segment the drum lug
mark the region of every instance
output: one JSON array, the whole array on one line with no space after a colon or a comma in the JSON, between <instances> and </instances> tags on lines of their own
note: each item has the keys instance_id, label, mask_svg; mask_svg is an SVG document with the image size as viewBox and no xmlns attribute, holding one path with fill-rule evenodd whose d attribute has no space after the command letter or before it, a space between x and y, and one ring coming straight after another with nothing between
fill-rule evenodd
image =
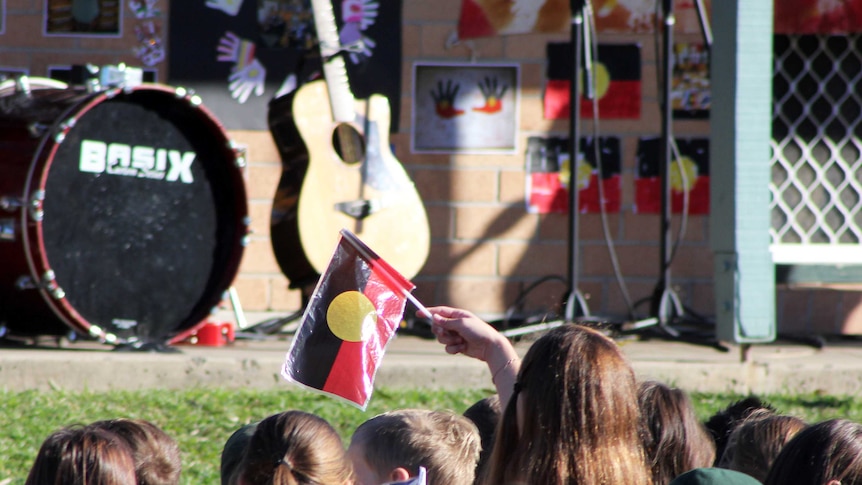
<instances>
[{"instance_id":1,"label":"drum lug","mask_svg":"<svg viewBox=\"0 0 862 485\"><path fill-rule=\"evenodd\" d=\"M29 203L29 213L31 218L35 221L40 222L44 216L43 203L45 195L45 191L40 189L35 191L32 196Z\"/></svg>"},{"instance_id":2,"label":"drum lug","mask_svg":"<svg viewBox=\"0 0 862 485\"><path fill-rule=\"evenodd\" d=\"M56 276L53 270L48 269L43 275L42 278L42 283L41 285L55 300L59 300L65 298L65 291L57 284L56 280Z\"/></svg>"},{"instance_id":3,"label":"drum lug","mask_svg":"<svg viewBox=\"0 0 862 485\"><path fill-rule=\"evenodd\" d=\"M37 122L33 122L27 125L27 129L28 133L34 138L40 138L49 130L49 126L45 124Z\"/></svg>"},{"instance_id":4,"label":"drum lug","mask_svg":"<svg viewBox=\"0 0 862 485\"><path fill-rule=\"evenodd\" d=\"M229 143L229 148L233 151L235 158L235 163L238 168L242 169L246 167L247 163L247 147L243 145L238 144L231 140Z\"/></svg>"},{"instance_id":5,"label":"drum lug","mask_svg":"<svg viewBox=\"0 0 862 485\"><path fill-rule=\"evenodd\" d=\"M20 290L24 290L35 289L39 287L34 283L32 277L24 275L16 279L15 285L16 289Z\"/></svg>"},{"instance_id":6,"label":"drum lug","mask_svg":"<svg viewBox=\"0 0 862 485\"><path fill-rule=\"evenodd\" d=\"M0 208L8 212L13 212L18 210L23 204L20 199L7 196L3 196L5 197L0 197Z\"/></svg>"},{"instance_id":7,"label":"drum lug","mask_svg":"<svg viewBox=\"0 0 862 485\"><path fill-rule=\"evenodd\" d=\"M59 144L63 142L65 138L68 133L74 126L76 122L75 118L71 118L60 124L58 131L55 136L55 142Z\"/></svg>"},{"instance_id":8,"label":"drum lug","mask_svg":"<svg viewBox=\"0 0 862 485\"><path fill-rule=\"evenodd\" d=\"M15 219L0 219L0 241L8 241L13 242L16 240L15 225Z\"/></svg>"},{"instance_id":9,"label":"drum lug","mask_svg":"<svg viewBox=\"0 0 862 485\"><path fill-rule=\"evenodd\" d=\"M18 290L45 289L54 299L59 300L65 298L65 291L57 284L55 274L53 270L47 270L42 276L40 284L36 284L32 277L24 275L19 277L16 281L15 286Z\"/></svg>"}]
</instances>

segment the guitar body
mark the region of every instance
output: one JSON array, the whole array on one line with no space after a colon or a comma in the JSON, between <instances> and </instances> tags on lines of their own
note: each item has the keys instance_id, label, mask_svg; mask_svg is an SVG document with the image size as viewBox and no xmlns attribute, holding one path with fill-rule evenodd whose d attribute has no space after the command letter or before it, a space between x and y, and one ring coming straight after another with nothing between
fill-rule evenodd
<instances>
[{"instance_id":1,"label":"guitar body","mask_svg":"<svg viewBox=\"0 0 862 485\"><path fill-rule=\"evenodd\" d=\"M324 272L335 250L342 227L352 232L404 276L410 279L417 274L426 261L430 246L430 233L425 208L413 183L390 149L389 138L390 110L388 101L384 96L375 95L364 101L356 101L356 117L348 126L365 141L361 145L362 157L353 163L338 147L336 140L345 126L335 121L330 108L330 94L325 80L304 84L296 93L293 103L294 122L309 152L308 167L299 196L298 219L300 238L304 252L313 267L320 273Z\"/></svg>"},{"instance_id":2,"label":"guitar body","mask_svg":"<svg viewBox=\"0 0 862 485\"><path fill-rule=\"evenodd\" d=\"M308 152L296 127L292 114L292 105L296 92L292 93L270 101L268 116L268 123L271 135L279 152L282 164L282 174L274 196L270 222L270 236L273 253L280 268L290 282L289 288L296 289L313 289L317 282L319 275L311 265L304 253L301 244L297 219L298 215L298 201L302 183L308 166Z\"/></svg>"}]
</instances>

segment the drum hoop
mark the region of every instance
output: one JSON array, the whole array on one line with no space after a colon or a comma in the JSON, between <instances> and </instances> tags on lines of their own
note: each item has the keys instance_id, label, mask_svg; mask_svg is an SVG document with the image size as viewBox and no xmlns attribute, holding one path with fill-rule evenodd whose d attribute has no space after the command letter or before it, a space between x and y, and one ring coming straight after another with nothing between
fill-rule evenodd
<instances>
[{"instance_id":1,"label":"drum hoop","mask_svg":"<svg viewBox=\"0 0 862 485\"><path fill-rule=\"evenodd\" d=\"M64 140L57 141L56 137L66 123L66 131L71 130L79 119L96 106L123 93L128 94L137 91L159 91L185 102L202 115L198 119L211 131L217 131L227 144L221 150L237 152L234 144L223 125L210 110L201 104L194 94L182 88L175 88L155 83L145 83L131 88L118 88L92 93L81 100L70 104L57 118L39 142L31 161L25 180L23 193L27 198L25 204L29 204L37 190L44 194L50 169L60 145ZM33 220L28 210L21 210L22 239L27 266L38 287L39 294L53 313L71 330L75 330L109 344L121 343L116 336L89 322L68 301L67 297L55 298L44 284L43 280L52 270L47 257L41 220ZM233 187L237 212L237 234L247 235L249 226L247 196L242 167L231 163L234 173L230 174ZM242 237L233 243L229 260L222 267L222 278L234 278L240 265L245 243ZM162 336L166 342L173 343L180 341L207 323L205 318L184 329L175 328L172 334ZM65 83L56 82L59 89L67 89ZM37 165L40 171L36 182Z\"/></svg>"}]
</instances>

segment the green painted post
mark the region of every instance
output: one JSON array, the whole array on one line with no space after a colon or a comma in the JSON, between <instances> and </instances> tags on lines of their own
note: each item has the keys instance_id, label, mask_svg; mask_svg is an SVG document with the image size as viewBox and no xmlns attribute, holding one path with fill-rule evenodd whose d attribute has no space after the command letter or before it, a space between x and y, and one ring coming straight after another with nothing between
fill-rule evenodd
<instances>
[{"instance_id":1,"label":"green painted post","mask_svg":"<svg viewBox=\"0 0 862 485\"><path fill-rule=\"evenodd\" d=\"M773 0L723 0L712 2L714 41L711 56L712 87L710 172L711 176L711 202L710 239L715 258L716 333L719 340L738 343L762 343L774 341L776 332L775 268L769 251L770 239L769 183L771 178L770 145L772 118L773 32Z\"/></svg>"}]
</instances>

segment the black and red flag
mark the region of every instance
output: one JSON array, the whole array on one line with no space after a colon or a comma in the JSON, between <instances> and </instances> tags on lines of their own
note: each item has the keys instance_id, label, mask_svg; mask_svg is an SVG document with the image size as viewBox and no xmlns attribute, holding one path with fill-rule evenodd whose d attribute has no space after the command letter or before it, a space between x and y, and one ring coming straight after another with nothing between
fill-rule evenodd
<instances>
[{"instance_id":1,"label":"black and red flag","mask_svg":"<svg viewBox=\"0 0 862 485\"><path fill-rule=\"evenodd\" d=\"M621 161L620 140L616 137L600 137L597 153L595 137L584 137L580 139L579 156L576 173L578 192L578 208L580 213L615 213L620 211L621 191ZM527 208L529 213L568 213L569 197L568 192L571 179L569 157L569 143L567 138L555 137L530 137L528 141L527 170Z\"/></svg>"},{"instance_id":2,"label":"black and red flag","mask_svg":"<svg viewBox=\"0 0 862 485\"><path fill-rule=\"evenodd\" d=\"M341 230L342 236L327 269L321 277L310 299L283 366L282 376L303 386L345 399L364 410L372 394L374 377L381 361L387 344L394 335L402 319L408 295L416 287L347 230Z\"/></svg>"},{"instance_id":3,"label":"black and red flag","mask_svg":"<svg viewBox=\"0 0 862 485\"><path fill-rule=\"evenodd\" d=\"M686 192L688 196L688 214L699 215L709 214L710 208L709 143L709 138L696 138L692 139L677 139L676 143L679 150L679 158L672 161L668 171L671 189L670 199L672 213L685 213ZM635 181L635 213L660 213L661 209L660 148L660 138L643 138L639 140L637 151L637 177Z\"/></svg>"},{"instance_id":4,"label":"black and red flag","mask_svg":"<svg viewBox=\"0 0 862 485\"><path fill-rule=\"evenodd\" d=\"M641 69L640 48L639 44L599 44L597 59L593 60L594 78L594 98L598 99L599 117L606 119L639 119L641 110ZM571 42L565 43L548 43L547 48L548 65L547 72L547 82L544 95L544 119L568 119L570 115L570 94L574 60ZM581 79L580 98L580 118L593 118L593 101L586 97L587 91L583 82L586 71L580 68Z\"/></svg>"}]
</instances>

